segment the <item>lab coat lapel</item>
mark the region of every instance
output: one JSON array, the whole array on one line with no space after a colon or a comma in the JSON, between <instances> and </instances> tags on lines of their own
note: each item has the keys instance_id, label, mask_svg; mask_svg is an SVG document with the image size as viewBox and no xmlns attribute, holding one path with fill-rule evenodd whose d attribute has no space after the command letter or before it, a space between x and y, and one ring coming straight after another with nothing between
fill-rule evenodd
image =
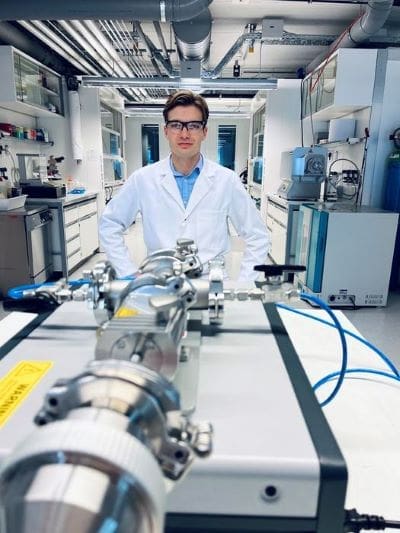
<instances>
[{"instance_id":1,"label":"lab coat lapel","mask_svg":"<svg viewBox=\"0 0 400 533\"><path fill-rule=\"evenodd\" d=\"M203 168L200 174L196 180L193 190L190 196L188 204L186 208L186 214L189 215L196 207L199 203L210 190L213 184L213 174L210 170L206 161L205 160Z\"/></svg>"},{"instance_id":2,"label":"lab coat lapel","mask_svg":"<svg viewBox=\"0 0 400 533\"><path fill-rule=\"evenodd\" d=\"M185 209L179 189L170 167L169 158L162 160L162 166L160 174L161 179L160 181L163 188L176 202L183 211Z\"/></svg>"}]
</instances>

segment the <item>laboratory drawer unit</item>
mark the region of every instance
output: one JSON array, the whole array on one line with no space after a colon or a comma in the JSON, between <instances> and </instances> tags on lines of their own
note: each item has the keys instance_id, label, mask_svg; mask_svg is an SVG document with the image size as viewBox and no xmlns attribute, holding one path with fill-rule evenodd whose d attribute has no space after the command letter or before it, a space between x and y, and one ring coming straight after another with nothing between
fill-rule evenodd
<instances>
[{"instance_id":1,"label":"laboratory drawer unit","mask_svg":"<svg viewBox=\"0 0 400 533\"><path fill-rule=\"evenodd\" d=\"M386 305L398 218L399 214L374 208L336 205L335 204L315 206L305 204L300 207L296 255L296 263L306 265L306 272L296 275L297 284L303 291L318 296L330 305L341 307L364 306L382 306Z\"/></svg>"}]
</instances>

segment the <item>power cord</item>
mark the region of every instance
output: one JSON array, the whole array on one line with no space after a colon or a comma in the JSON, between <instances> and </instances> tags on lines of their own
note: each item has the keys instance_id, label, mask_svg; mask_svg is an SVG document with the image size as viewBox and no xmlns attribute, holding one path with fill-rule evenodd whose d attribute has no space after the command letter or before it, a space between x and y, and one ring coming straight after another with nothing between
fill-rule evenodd
<instances>
[{"instance_id":1,"label":"power cord","mask_svg":"<svg viewBox=\"0 0 400 533\"><path fill-rule=\"evenodd\" d=\"M387 520L380 516L363 514L358 513L356 509L345 510L344 533L358 533L364 530L383 530L387 528L396 529L400 529L400 521Z\"/></svg>"}]
</instances>

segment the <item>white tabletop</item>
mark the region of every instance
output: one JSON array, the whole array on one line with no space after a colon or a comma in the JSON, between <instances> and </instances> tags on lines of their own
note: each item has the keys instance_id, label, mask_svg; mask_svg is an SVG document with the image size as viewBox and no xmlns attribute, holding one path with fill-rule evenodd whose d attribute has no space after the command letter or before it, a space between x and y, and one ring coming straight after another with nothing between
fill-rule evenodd
<instances>
[{"instance_id":1,"label":"white tabletop","mask_svg":"<svg viewBox=\"0 0 400 533\"><path fill-rule=\"evenodd\" d=\"M398 489L400 485L400 384L393 380L373 375L358 375L346 378L337 396L324 408L324 412L348 465L349 477L346 501L346 509L356 507L359 512L364 513L381 515L388 519L400 520L400 508L398 498ZM326 374L340 369L342 351L338 333L335 329L285 310L280 310L281 317L312 385ZM367 367L390 372L385 364L372 350L354 339L347 336L349 361L348 368ZM317 396L322 402L330 393L336 382L331 382L318 389ZM335 313L343 327L360 335L343 313L336 311ZM301 310L327 320L331 320L325 311L310 309Z\"/></svg>"}]
</instances>

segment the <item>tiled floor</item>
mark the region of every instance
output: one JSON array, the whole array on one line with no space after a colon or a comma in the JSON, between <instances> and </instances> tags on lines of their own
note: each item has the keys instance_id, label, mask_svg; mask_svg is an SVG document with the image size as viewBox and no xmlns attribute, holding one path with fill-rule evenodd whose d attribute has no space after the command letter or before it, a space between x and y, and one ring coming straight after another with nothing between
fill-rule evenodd
<instances>
[{"instance_id":1,"label":"tiled floor","mask_svg":"<svg viewBox=\"0 0 400 533\"><path fill-rule=\"evenodd\" d=\"M363 308L345 311L345 314L361 334L385 353L400 367L400 291L390 293L387 306L383 308ZM141 224L139 219L126 234L126 242L136 263L140 263L146 255L146 250L142 237ZM232 231L232 249L226 260L227 271L231 279L235 279L238 275L243 249L243 242ZM97 253L71 275L71 279L78 279L82 276L83 270L91 269L98 261L105 260L105 253ZM0 318L5 314L0 303Z\"/></svg>"}]
</instances>

